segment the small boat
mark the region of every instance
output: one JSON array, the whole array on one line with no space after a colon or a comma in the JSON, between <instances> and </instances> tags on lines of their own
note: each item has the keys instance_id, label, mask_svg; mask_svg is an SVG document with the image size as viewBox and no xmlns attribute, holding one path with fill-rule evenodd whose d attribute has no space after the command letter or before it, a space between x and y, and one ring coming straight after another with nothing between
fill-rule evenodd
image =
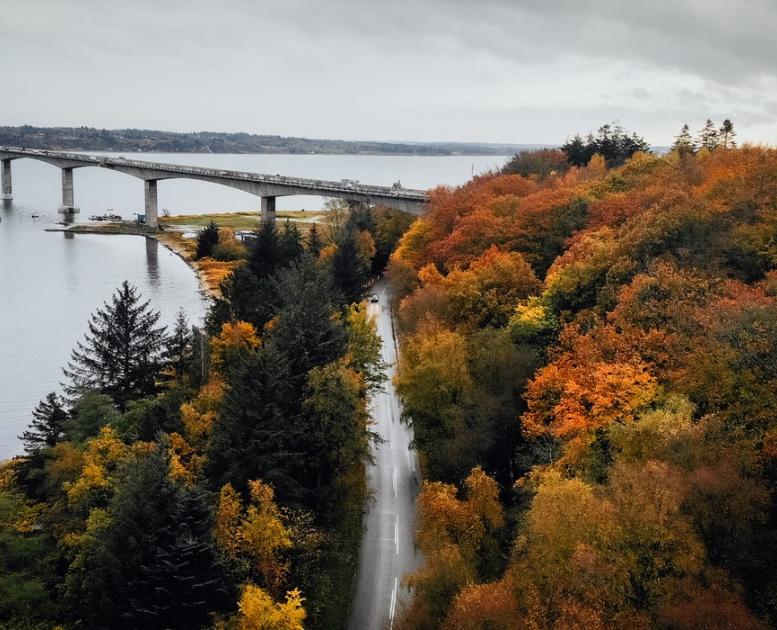
<instances>
[{"instance_id":1,"label":"small boat","mask_svg":"<svg viewBox=\"0 0 777 630\"><path fill-rule=\"evenodd\" d=\"M106 221L121 220L121 216L113 212L112 209L110 209L101 215L91 215L88 220L97 221Z\"/></svg>"},{"instance_id":2,"label":"small boat","mask_svg":"<svg viewBox=\"0 0 777 630\"><path fill-rule=\"evenodd\" d=\"M31 217L34 218L39 218L40 216L40 214L31 214Z\"/></svg>"}]
</instances>

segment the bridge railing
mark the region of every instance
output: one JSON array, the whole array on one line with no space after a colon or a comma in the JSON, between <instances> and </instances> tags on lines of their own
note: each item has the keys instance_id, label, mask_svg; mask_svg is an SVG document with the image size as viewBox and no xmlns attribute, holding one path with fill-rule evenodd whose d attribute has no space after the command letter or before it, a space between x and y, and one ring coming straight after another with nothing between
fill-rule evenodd
<instances>
[{"instance_id":1,"label":"bridge railing","mask_svg":"<svg viewBox=\"0 0 777 630\"><path fill-rule=\"evenodd\" d=\"M217 177L260 183L266 183L311 190L311 192L329 192L337 194L356 194L368 196L411 200L421 202L425 200L426 191L420 190L337 182L328 180L300 178L221 169L217 169L129 159L121 157L91 155L78 153L9 147L0 147L0 152L18 153L24 155L36 156L84 162L97 166L124 166L132 168L152 170L183 175Z\"/></svg>"}]
</instances>

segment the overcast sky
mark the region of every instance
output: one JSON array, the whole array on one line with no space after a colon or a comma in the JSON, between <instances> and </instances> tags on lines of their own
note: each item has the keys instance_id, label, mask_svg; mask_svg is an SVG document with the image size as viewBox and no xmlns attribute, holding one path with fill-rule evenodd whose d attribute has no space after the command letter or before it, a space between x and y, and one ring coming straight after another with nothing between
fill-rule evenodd
<instances>
[{"instance_id":1,"label":"overcast sky","mask_svg":"<svg viewBox=\"0 0 777 630\"><path fill-rule=\"evenodd\" d=\"M132 0L0 0L0 124L82 125L112 128L135 127L174 130L242 131L312 137L389 140L559 143L574 131L584 132L615 119L657 144L667 144L685 120L697 131L708 117L733 119L741 139L777 145L777 0L316 0Z\"/></svg>"}]
</instances>

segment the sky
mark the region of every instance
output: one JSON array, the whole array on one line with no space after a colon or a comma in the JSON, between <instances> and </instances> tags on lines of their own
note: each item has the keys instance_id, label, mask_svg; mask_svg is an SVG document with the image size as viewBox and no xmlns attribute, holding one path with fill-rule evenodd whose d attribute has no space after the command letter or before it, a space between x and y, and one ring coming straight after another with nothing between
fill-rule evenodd
<instances>
[{"instance_id":1,"label":"sky","mask_svg":"<svg viewBox=\"0 0 777 630\"><path fill-rule=\"evenodd\" d=\"M184 131L237 131L321 138L410 141L445 141L555 144L614 120L657 145L669 145L685 121L696 131L709 119L733 119L741 141L777 144L777 0L276 0L0 0L0 125L127 127Z\"/></svg>"}]
</instances>

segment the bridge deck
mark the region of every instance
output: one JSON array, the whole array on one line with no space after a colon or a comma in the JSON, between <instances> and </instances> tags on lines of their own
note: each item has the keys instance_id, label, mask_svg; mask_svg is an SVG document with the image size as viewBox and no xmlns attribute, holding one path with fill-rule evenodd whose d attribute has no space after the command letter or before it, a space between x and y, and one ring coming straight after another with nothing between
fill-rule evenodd
<instances>
[{"instance_id":1,"label":"bridge deck","mask_svg":"<svg viewBox=\"0 0 777 630\"><path fill-rule=\"evenodd\" d=\"M396 187L366 185L354 182L343 181L339 182L326 180L292 177L222 169L180 165L116 157L67 152L51 151L0 146L0 157L6 158L25 157L43 160L60 161L94 167L136 169L149 175L144 179L165 179L179 177L203 177L236 181L242 181L304 190L323 196L349 196L362 195L368 198L383 198L422 203L426 200L426 191Z\"/></svg>"}]
</instances>

